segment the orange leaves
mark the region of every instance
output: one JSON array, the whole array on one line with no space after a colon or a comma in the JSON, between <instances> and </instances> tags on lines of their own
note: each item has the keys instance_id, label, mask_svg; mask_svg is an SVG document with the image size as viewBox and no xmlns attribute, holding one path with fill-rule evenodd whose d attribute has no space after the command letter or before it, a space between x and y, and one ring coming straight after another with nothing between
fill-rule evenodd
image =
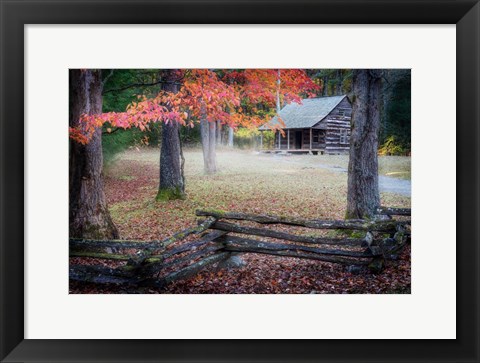
<instances>
[{"instance_id":1,"label":"orange leaves","mask_svg":"<svg viewBox=\"0 0 480 363\"><path fill-rule=\"evenodd\" d=\"M258 103L262 102L266 103L271 107L275 107L277 90L279 91L279 95L283 103L300 102L303 95L312 95L314 91L319 90L319 86L312 81L307 75L305 71L301 69L249 69L244 71L243 85L244 95L253 103Z\"/></svg>"},{"instance_id":2,"label":"orange leaves","mask_svg":"<svg viewBox=\"0 0 480 363\"><path fill-rule=\"evenodd\" d=\"M93 135L94 131L105 124L108 124L114 127L125 129L136 127L143 131L147 130L151 122L178 122L185 125L186 113L178 111L175 108L169 109L165 105L173 102L172 94L161 92L155 99L148 99L144 97L139 98L139 102L133 102L128 105L125 112L112 112L93 115L84 115L80 118L78 126L70 129L70 137L76 141L84 144L88 143Z\"/></svg>"},{"instance_id":3,"label":"orange leaves","mask_svg":"<svg viewBox=\"0 0 480 363\"><path fill-rule=\"evenodd\" d=\"M210 70L202 69L195 69L190 71L189 77L185 81L178 95L182 101L181 106L188 111L188 119L198 120L205 117L209 122L214 122L219 121L224 124L235 125L239 123L240 100L240 96L235 88L221 80L216 73ZM189 125L192 125L191 121L189 121Z\"/></svg>"},{"instance_id":4,"label":"orange leaves","mask_svg":"<svg viewBox=\"0 0 480 363\"><path fill-rule=\"evenodd\" d=\"M251 115L248 117L244 117L240 124L245 127L257 127L262 125L269 121L268 115L273 116L270 112L266 112L265 108L275 109L277 101L277 93L280 100L281 106L293 102L301 103L302 98L313 95L321 88L308 77L304 69L247 69L242 71L235 71L227 72L224 77L226 81L234 85L248 109L244 113ZM280 121L276 128L281 129L284 127L283 121L279 120Z\"/></svg>"},{"instance_id":5,"label":"orange leaves","mask_svg":"<svg viewBox=\"0 0 480 363\"><path fill-rule=\"evenodd\" d=\"M90 140L90 139L93 134L88 137L83 134L78 128L75 128L69 127L69 132L70 138L79 143L84 145L88 143Z\"/></svg>"},{"instance_id":6,"label":"orange leaves","mask_svg":"<svg viewBox=\"0 0 480 363\"><path fill-rule=\"evenodd\" d=\"M96 129L106 124L119 128L127 129L132 127L136 127L143 131L147 129L149 124L153 122L175 122L192 127L195 121L205 118L210 122L219 122L235 127L258 127L267 122L265 110L256 106L262 104L271 107L275 106L277 89L282 103L301 102L301 98L312 94L319 86L311 81L304 70L296 69L291 70L259 69L250 69L237 71L219 70L225 75L221 79L217 73L208 69L193 69L189 70L181 70L178 78L184 81L177 93L162 91L154 98L147 98L142 95L137 95L137 100L128 105L125 112L113 112L96 115L83 115L77 128L70 130L70 138L82 143L88 143ZM245 107L245 101L249 106L242 108L242 101Z\"/></svg>"}]
</instances>

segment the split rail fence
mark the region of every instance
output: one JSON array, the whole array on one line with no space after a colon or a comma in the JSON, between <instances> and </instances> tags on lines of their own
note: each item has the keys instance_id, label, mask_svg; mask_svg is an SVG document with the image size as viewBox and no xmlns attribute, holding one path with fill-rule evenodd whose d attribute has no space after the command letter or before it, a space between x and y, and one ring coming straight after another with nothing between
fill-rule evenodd
<instances>
[{"instance_id":1,"label":"split rail fence","mask_svg":"<svg viewBox=\"0 0 480 363\"><path fill-rule=\"evenodd\" d=\"M374 273L381 273L387 260L395 260L400 252L410 240L410 209L388 208L378 208L378 218L372 221L360 220L309 220L297 218L204 210L197 211L196 216L204 218L199 221L198 226L184 230L164 240L147 242L116 240L108 241L77 239L69 239L70 257L91 259L85 263L70 264L69 273L71 280L98 283L107 283L162 287L172 282L193 276L209 265L226 262L234 255L252 253L317 260L349 266L365 266ZM279 226L293 226L322 233L297 234L267 227L266 225ZM97 260L114 260L122 262L115 267L109 267L99 264L90 263ZM193 241L185 242L186 237L195 236Z\"/></svg>"}]
</instances>

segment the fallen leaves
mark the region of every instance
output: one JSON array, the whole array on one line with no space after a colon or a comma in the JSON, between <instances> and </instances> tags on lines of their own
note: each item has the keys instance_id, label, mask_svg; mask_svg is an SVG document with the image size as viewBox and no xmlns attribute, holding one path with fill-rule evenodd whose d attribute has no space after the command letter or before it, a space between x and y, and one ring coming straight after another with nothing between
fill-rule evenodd
<instances>
[{"instance_id":1,"label":"fallen leaves","mask_svg":"<svg viewBox=\"0 0 480 363\"><path fill-rule=\"evenodd\" d=\"M106 193L111 213L123 239L154 240L163 239L183 229L196 225L195 209L215 209L234 210L238 212L296 216L306 218L342 219L345 213L346 189L346 173L339 173L319 168L303 168L321 159L310 156L295 157L298 163L285 163L281 158L268 155L256 155L249 152L219 152L217 156L220 172L212 176L204 175L201 150L185 150L186 165L187 199L164 202L154 202L158 184L158 149L142 149L127 151L106 173ZM162 289L134 289L112 285L102 286L71 282L70 293L160 293L183 294L199 293L206 294L218 293L225 294L310 294L369 294L410 293L411 279L410 246L406 246L396 261L388 261L385 270L379 275L370 274L363 268L353 273L341 265L317 261L257 254L242 254L246 266L230 270L216 270L215 265L186 280L173 283ZM382 203L389 206L410 207L410 198L387 193L382 193ZM98 263L111 267L118 266L119 262L88 259L71 259L71 263ZM275 229L291 233L298 230L288 226L275 226ZM309 230L310 235L323 232ZM188 237L184 243L192 240Z\"/></svg>"}]
</instances>

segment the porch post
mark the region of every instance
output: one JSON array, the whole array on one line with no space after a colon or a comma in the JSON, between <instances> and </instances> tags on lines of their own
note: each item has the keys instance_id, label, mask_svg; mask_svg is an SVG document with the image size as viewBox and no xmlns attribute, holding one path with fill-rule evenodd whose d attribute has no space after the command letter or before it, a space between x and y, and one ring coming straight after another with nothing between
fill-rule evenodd
<instances>
[{"instance_id":1,"label":"porch post","mask_svg":"<svg viewBox=\"0 0 480 363\"><path fill-rule=\"evenodd\" d=\"M287 149L290 149L290 129L288 129L287 132Z\"/></svg>"},{"instance_id":2,"label":"porch post","mask_svg":"<svg viewBox=\"0 0 480 363\"><path fill-rule=\"evenodd\" d=\"M312 128L310 128L310 151L312 148Z\"/></svg>"},{"instance_id":3,"label":"porch post","mask_svg":"<svg viewBox=\"0 0 480 363\"><path fill-rule=\"evenodd\" d=\"M281 149L281 138L280 131L278 131L278 149Z\"/></svg>"},{"instance_id":4,"label":"porch post","mask_svg":"<svg viewBox=\"0 0 480 363\"><path fill-rule=\"evenodd\" d=\"M260 150L264 149L263 148L263 132L260 132Z\"/></svg>"}]
</instances>

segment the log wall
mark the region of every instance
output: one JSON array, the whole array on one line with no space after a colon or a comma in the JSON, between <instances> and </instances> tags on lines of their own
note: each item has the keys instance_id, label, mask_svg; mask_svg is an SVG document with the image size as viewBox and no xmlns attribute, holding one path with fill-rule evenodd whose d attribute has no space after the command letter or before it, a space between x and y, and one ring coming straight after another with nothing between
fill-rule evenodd
<instances>
[{"instance_id":1,"label":"log wall","mask_svg":"<svg viewBox=\"0 0 480 363\"><path fill-rule=\"evenodd\" d=\"M321 150L325 149L325 142L326 130L312 129L312 149L321 149ZM306 142L308 147L306 148L309 148L310 138L310 129L306 129L305 131L304 129L304 142Z\"/></svg>"},{"instance_id":2,"label":"log wall","mask_svg":"<svg viewBox=\"0 0 480 363\"><path fill-rule=\"evenodd\" d=\"M337 153L346 153L349 151L349 147L351 131L352 106L346 97L326 118L326 144L325 149L326 153L336 154Z\"/></svg>"}]
</instances>

